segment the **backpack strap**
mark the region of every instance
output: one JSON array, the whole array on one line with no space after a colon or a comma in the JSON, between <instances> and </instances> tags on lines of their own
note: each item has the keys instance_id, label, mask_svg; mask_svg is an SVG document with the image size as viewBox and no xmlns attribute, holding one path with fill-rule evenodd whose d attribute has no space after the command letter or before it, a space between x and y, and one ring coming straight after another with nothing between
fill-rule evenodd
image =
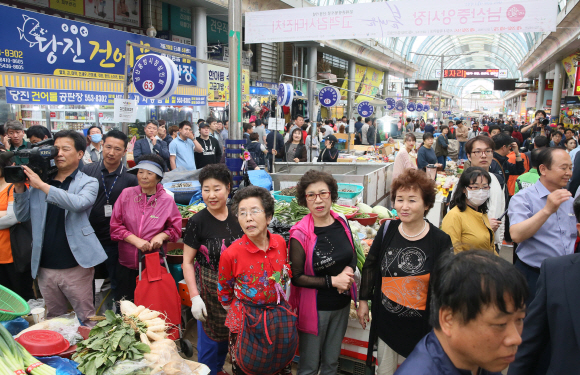
<instances>
[{"instance_id":1,"label":"backpack strap","mask_svg":"<svg viewBox=\"0 0 580 375\"><path fill-rule=\"evenodd\" d=\"M390 220L387 220L385 223L383 230L383 237L382 237L384 241L390 222Z\"/></svg>"},{"instance_id":2,"label":"backpack strap","mask_svg":"<svg viewBox=\"0 0 580 375\"><path fill-rule=\"evenodd\" d=\"M507 183L507 181L504 169L500 162L495 158L492 159L499 165L501 170L502 170L502 174L506 183Z\"/></svg>"}]
</instances>

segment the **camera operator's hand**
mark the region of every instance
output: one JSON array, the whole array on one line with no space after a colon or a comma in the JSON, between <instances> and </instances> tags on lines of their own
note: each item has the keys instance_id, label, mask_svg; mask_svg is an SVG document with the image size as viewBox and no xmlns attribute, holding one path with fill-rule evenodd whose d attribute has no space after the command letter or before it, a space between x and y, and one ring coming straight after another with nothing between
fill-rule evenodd
<instances>
[{"instance_id":1,"label":"camera operator's hand","mask_svg":"<svg viewBox=\"0 0 580 375\"><path fill-rule=\"evenodd\" d=\"M517 158L520 154L519 147L517 143L518 142L512 142L510 146L511 149L515 154Z\"/></svg>"},{"instance_id":2,"label":"camera operator's hand","mask_svg":"<svg viewBox=\"0 0 580 375\"><path fill-rule=\"evenodd\" d=\"M41 190L46 194L48 195L48 194L50 187L47 183L43 182L39 176L27 166L22 166L26 175L27 175L30 187Z\"/></svg>"}]
</instances>

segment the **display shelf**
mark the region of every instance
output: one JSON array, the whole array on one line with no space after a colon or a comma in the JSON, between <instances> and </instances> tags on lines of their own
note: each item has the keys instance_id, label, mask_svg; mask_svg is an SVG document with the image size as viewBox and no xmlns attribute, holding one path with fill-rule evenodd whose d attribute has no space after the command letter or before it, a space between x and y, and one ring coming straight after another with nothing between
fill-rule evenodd
<instances>
[{"instance_id":1,"label":"display shelf","mask_svg":"<svg viewBox=\"0 0 580 375\"><path fill-rule=\"evenodd\" d=\"M22 118L23 121L46 121L46 119L38 118L39 119L31 118Z\"/></svg>"},{"instance_id":2,"label":"display shelf","mask_svg":"<svg viewBox=\"0 0 580 375\"><path fill-rule=\"evenodd\" d=\"M93 122L97 122L94 120L73 120L57 119L53 119L55 118L51 119L51 122L73 122L75 123L82 122L88 123Z\"/></svg>"}]
</instances>

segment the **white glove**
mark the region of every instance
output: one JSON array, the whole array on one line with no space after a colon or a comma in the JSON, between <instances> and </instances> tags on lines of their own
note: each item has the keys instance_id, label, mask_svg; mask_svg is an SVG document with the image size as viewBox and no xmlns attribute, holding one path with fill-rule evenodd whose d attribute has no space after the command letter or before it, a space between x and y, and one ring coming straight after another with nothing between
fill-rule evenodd
<instances>
[{"instance_id":1,"label":"white glove","mask_svg":"<svg viewBox=\"0 0 580 375\"><path fill-rule=\"evenodd\" d=\"M200 321L205 322L207 316L207 312L205 304L200 295L198 295L190 299L192 303L191 311L195 319Z\"/></svg>"}]
</instances>

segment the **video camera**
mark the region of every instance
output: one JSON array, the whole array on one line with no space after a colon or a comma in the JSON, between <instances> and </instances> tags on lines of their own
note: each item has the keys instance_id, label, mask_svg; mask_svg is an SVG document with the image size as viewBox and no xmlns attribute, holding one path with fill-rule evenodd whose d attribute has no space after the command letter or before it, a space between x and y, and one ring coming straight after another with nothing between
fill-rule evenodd
<instances>
[{"instance_id":1,"label":"video camera","mask_svg":"<svg viewBox=\"0 0 580 375\"><path fill-rule=\"evenodd\" d=\"M544 118L541 122L541 126L544 127L548 126L550 124L550 120L546 118Z\"/></svg>"},{"instance_id":2,"label":"video camera","mask_svg":"<svg viewBox=\"0 0 580 375\"><path fill-rule=\"evenodd\" d=\"M33 144L29 148L16 151L7 151L0 154L0 161L3 162L13 157L16 166L4 167L4 176L7 183L18 183L25 182L27 177L21 165L25 165L34 171L45 183L57 174L57 168L54 162L54 157L58 156L58 149L52 145L54 144L54 139L46 139L46 140Z\"/></svg>"}]
</instances>

